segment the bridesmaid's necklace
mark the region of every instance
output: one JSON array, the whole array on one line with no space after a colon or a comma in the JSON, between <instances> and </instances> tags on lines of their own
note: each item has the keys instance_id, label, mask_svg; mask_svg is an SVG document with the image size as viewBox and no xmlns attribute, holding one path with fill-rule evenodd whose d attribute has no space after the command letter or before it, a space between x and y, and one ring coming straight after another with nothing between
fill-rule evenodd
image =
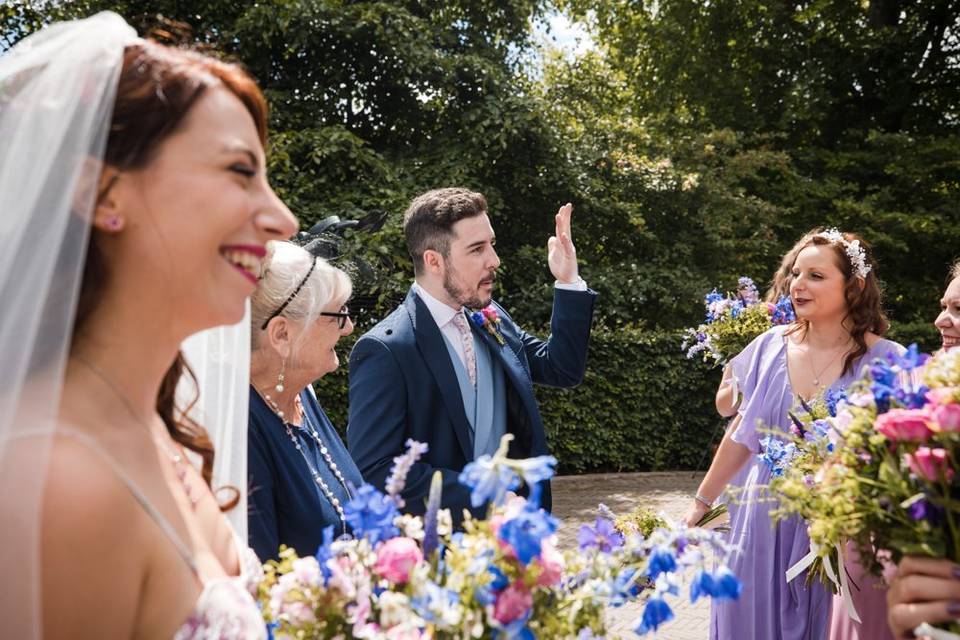
<instances>
[{"instance_id":1,"label":"bridesmaid's necklace","mask_svg":"<svg viewBox=\"0 0 960 640\"><path fill-rule=\"evenodd\" d=\"M326 463L345 491L348 499L352 499L352 495L348 485L339 467L333 459L319 434L310 421L306 412L303 408L298 395L295 400L295 406L301 415L302 427L298 427L285 420L284 413L270 395L265 393L254 387L258 393L282 422L289 438L305 462L315 482L336 511L341 522L342 530L346 535L346 518L342 503L336 496L310 460L292 429L296 427L309 435L319 446L320 452Z\"/></svg>"},{"instance_id":2,"label":"bridesmaid's necklace","mask_svg":"<svg viewBox=\"0 0 960 640\"><path fill-rule=\"evenodd\" d=\"M818 371L815 367L811 351L811 347L808 340L807 349L807 354L813 376L813 384L818 388L822 390L825 386L821 384L821 376L830 368L840 355L846 352L849 341L849 337L840 348L823 368Z\"/></svg>"}]
</instances>

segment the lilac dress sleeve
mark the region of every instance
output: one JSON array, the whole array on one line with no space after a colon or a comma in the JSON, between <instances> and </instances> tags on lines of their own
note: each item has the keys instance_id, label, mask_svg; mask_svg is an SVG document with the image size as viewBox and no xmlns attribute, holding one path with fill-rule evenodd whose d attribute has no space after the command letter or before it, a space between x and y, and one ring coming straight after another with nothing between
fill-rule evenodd
<instances>
[{"instance_id":1,"label":"lilac dress sleeve","mask_svg":"<svg viewBox=\"0 0 960 640\"><path fill-rule=\"evenodd\" d=\"M783 393L790 394L783 352L783 336L786 326L776 326L757 337L739 354L730 363L733 375L736 381L741 398L738 408L740 422L731 436L734 441L746 447L753 453L759 453L762 434L757 431L758 424L763 424L768 427L779 426L771 423L771 407L781 404Z\"/></svg>"}]
</instances>

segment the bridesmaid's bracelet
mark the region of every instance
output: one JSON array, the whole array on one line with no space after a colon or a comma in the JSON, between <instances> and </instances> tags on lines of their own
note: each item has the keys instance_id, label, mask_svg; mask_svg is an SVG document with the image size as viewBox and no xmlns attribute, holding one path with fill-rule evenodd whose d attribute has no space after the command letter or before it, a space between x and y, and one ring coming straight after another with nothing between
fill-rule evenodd
<instances>
[{"instance_id":1,"label":"bridesmaid's bracelet","mask_svg":"<svg viewBox=\"0 0 960 640\"><path fill-rule=\"evenodd\" d=\"M694 500L704 505L709 509L713 509L713 502L707 499L699 494L694 494Z\"/></svg>"}]
</instances>

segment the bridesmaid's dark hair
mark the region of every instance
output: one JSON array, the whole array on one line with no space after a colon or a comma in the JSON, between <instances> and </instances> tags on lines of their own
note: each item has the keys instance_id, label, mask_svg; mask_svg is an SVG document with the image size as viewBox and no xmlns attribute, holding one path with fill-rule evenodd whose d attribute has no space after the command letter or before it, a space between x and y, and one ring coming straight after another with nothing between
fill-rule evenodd
<instances>
[{"instance_id":1,"label":"bridesmaid's dark hair","mask_svg":"<svg viewBox=\"0 0 960 640\"><path fill-rule=\"evenodd\" d=\"M844 246L834 242L823 234L827 230L815 229L804 236L787 255L792 254L794 264L800 251L809 246L830 246L833 250L837 265L845 279L844 293L848 311L843 321L850 320L850 333L857 347L844 358L843 373L848 373L855 362L867 352L866 333L871 332L877 335L882 335L889 329L890 324L882 308L882 290L876 275L877 267L874 261L872 247L858 234L843 232L842 236L848 242L858 241L865 255L865 264L870 267L869 273L864 277L857 274ZM809 325L809 321L798 319L788 333L798 332L805 335Z\"/></svg>"},{"instance_id":2,"label":"bridesmaid's dark hair","mask_svg":"<svg viewBox=\"0 0 960 640\"><path fill-rule=\"evenodd\" d=\"M266 145L268 107L264 97L251 76L238 66L197 52L165 45L149 40L141 40L125 49L104 159L106 165L122 170L139 169L151 161L159 145L175 131L204 92L213 87L222 87L234 94L244 105L253 118L261 143ZM214 449L205 429L189 417L188 413L197 400L196 396L184 407L176 407L175 396L180 377L187 374L196 389L196 378L180 352L164 376L157 396L156 407L172 438L183 446L199 455L202 460L201 474L209 486L212 481ZM78 304L74 335L81 329L99 302L109 275L109 268L98 245L98 233L95 228L90 237ZM224 512L239 503L239 492L234 487L227 487L234 495L220 506ZM99 196L104 197L109 189L109 184Z\"/></svg>"}]
</instances>

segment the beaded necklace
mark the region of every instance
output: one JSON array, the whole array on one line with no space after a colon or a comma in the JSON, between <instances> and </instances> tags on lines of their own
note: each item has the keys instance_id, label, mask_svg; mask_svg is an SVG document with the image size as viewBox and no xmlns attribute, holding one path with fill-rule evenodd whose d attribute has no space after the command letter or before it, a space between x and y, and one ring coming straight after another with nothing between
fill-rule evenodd
<instances>
[{"instance_id":1,"label":"beaded necklace","mask_svg":"<svg viewBox=\"0 0 960 640\"><path fill-rule=\"evenodd\" d=\"M308 417L307 413L303 408L298 394L295 400L295 405L299 411L302 421L302 427L292 424L285 419L284 414L270 395L255 388L284 425L286 432L292 443L304 460L315 482L320 488L323 494L335 509L341 522L343 533L346 534L346 519L343 505L312 463L293 431L294 426L309 435L319 446L320 452L326 463L345 491L348 499L353 498L350 489L339 467L333 459L328 449Z\"/></svg>"}]
</instances>

